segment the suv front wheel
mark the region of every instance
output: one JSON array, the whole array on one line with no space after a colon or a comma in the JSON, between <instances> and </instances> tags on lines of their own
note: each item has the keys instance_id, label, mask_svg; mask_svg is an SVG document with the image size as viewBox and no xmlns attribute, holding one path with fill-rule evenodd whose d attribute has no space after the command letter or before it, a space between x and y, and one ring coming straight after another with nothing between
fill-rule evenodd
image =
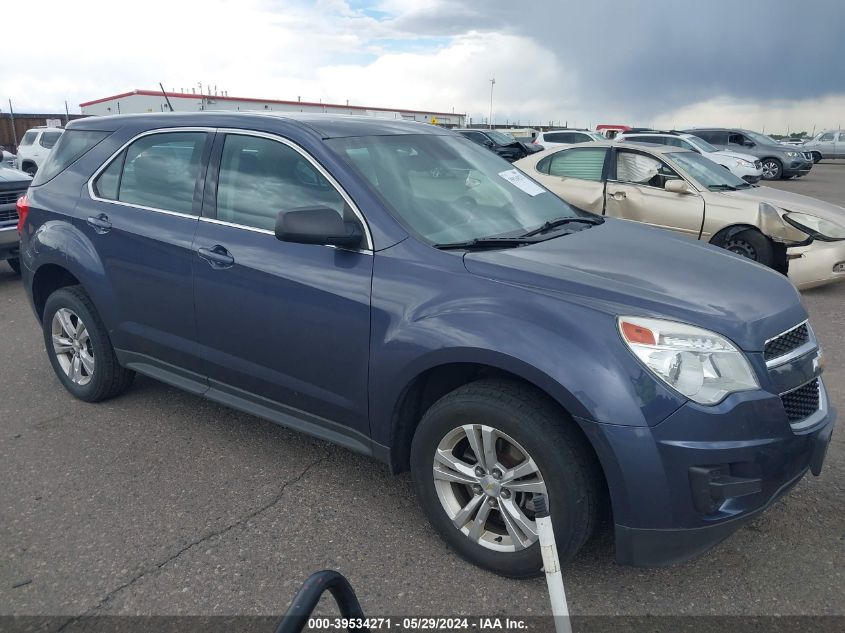
<instances>
[{"instance_id":1,"label":"suv front wheel","mask_svg":"<svg viewBox=\"0 0 845 633\"><path fill-rule=\"evenodd\" d=\"M42 327L46 349L52 366L58 378L71 394L84 401L97 402L119 395L129 387L134 377L134 372L119 365L106 329L88 296L80 286L70 286L55 291L46 301L42 323Z\"/></svg>"},{"instance_id":2,"label":"suv front wheel","mask_svg":"<svg viewBox=\"0 0 845 633\"><path fill-rule=\"evenodd\" d=\"M768 158L763 160L762 165L762 178L766 180L777 180L782 177L783 169L781 162L777 159L773 158Z\"/></svg>"},{"instance_id":3,"label":"suv front wheel","mask_svg":"<svg viewBox=\"0 0 845 633\"><path fill-rule=\"evenodd\" d=\"M502 380L481 380L461 387L438 400L422 418L411 445L411 470L420 501L432 525L461 556L478 565L505 576L520 578L540 574L542 563L535 519L534 498L542 493L548 500L561 562L570 560L590 536L597 520L601 491L601 476L592 450L567 416L543 394L525 386Z\"/></svg>"}]
</instances>

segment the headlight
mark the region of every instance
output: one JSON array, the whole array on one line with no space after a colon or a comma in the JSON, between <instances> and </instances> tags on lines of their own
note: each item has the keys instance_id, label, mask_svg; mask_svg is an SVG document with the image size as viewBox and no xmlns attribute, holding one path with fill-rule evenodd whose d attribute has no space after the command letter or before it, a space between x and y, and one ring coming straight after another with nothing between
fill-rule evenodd
<instances>
[{"instance_id":1,"label":"headlight","mask_svg":"<svg viewBox=\"0 0 845 633\"><path fill-rule=\"evenodd\" d=\"M786 154L789 157L793 158L797 157L801 155L799 152L789 151L787 151Z\"/></svg>"},{"instance_id":2,"label":"headlight","mask_svg":"<svg viewBox=\"0 0 845 633\"><path fill-rule=\"evenodd\" d=\"M759 384L744 354L723 336L707 330L673 321L636 317L619 317L618 322L621 335L628 347L651 372L670 387L697 403L707 405L717 404L731 393L759 389Z\"/></svg>"},{"instance_id":3,"label":"headlight","mask_svg":"<svg viewBox=\"0 0 845 633\"><path fill-rule=\"evenodd\" d=\"M788 213L784 215L784 219L800 230L805 232L809 235L824 240L838 240L845 239L845 227L831 221L804 213Z\"/></svg>"},{"instance_id":4,"label":"headlight","mask_svg":"<svg viewBox=\"0 0 845 633\"><path fill-rule=\"evenodd\" d=\"M750 162L742 159L736 158L735 161L735 166L742 167L746 167L751 166L754 164Z\"/></svg>"}]
</instances>

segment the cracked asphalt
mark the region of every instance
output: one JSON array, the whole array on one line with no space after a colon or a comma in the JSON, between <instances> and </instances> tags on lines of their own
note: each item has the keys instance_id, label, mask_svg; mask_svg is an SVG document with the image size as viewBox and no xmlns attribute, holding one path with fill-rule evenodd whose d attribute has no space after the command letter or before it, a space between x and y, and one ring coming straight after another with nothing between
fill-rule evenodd
<instances>
[{"instance_id":1,"label":"cracked asphalt","mask_svg":"<svg viewBox=\"0 0 845 633\"><path fill-rule=\"evenodd\" d=\"M261 615L282 613L304 579L313 571L333 567L349 577L368 615L536 615L550 612L543 579L514 582L473 567L450 552L427 524L416 503L408 476L391 477L380 463L140 377L127 395L96 406L76 401L61 388L46 359L42 338L18 280L0 263L0 615L57 615L70 624L76 616L96 614L169 615ZM763 516L702 557L672 569L632 569L614 565L609 532L598 535L564 573L572 613L582 615L755 614L845 614L845 431L837 430L821 478L806 477L793 492ZM805 292L804 299L827 356L826 381L835 406L845 411L844 284ZM821 197L845 206L845 164L821 164L802 180L777 183L778 187Z\"/></svg>"}]
</instances>

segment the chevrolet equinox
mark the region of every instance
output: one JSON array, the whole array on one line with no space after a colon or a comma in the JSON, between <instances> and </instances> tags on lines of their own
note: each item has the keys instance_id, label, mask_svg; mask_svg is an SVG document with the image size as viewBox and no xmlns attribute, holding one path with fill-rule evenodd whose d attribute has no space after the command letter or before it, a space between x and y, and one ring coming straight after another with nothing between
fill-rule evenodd
<instances>
[{"instance_id":1,"label":"chevrolet equinox","mask_svg":"<svg viewBox=\"0 0 845 633\"><path fill-rule=\"evenodd\" d=\"M612 517L618 562L654 566L680 561L707 549L772 504L810 471L819 474L835 421L820 373L821 353L796 290L784 276L721 249L572 207L493 153L447 130L424 124L350 116L207 113L91 117L72 122L18 205L23 279L57 378L73 396L93 403L125 392L136 372L379 459L396 472L410 468L422 508L433 526L456 551L477 564L513 578L536 574L542 566L535 519L537 495L547 496L562 560L573 558L604 515Z\"/></svg>"}]
</instances>

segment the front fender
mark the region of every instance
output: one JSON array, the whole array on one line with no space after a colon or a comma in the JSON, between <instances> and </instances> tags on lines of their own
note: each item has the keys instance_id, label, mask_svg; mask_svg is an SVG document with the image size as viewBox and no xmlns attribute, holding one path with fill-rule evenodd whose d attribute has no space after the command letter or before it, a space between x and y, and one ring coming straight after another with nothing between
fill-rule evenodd
<instances>
[{"instance_id":1,"label":"front fender","mask_svg":"<svg viewBox=\"0 0 845 633\"><path fill-rule=\"evenodd\" d=\"M515 375L545 391L575 417L588 421L631 426L650 426L660 422L681 406L685 400L663 386L640 364L622 342L613 315L588 306L518 286L502 284L467 273L458 256L454 270L422 269L407 252L393 257L377 256L374 275L370 375L370 398L372 433L378 443L389 445L394 407L409 384L424 372L447 364L470 363L487 366Z\"/></svg>"}]
</instances>

